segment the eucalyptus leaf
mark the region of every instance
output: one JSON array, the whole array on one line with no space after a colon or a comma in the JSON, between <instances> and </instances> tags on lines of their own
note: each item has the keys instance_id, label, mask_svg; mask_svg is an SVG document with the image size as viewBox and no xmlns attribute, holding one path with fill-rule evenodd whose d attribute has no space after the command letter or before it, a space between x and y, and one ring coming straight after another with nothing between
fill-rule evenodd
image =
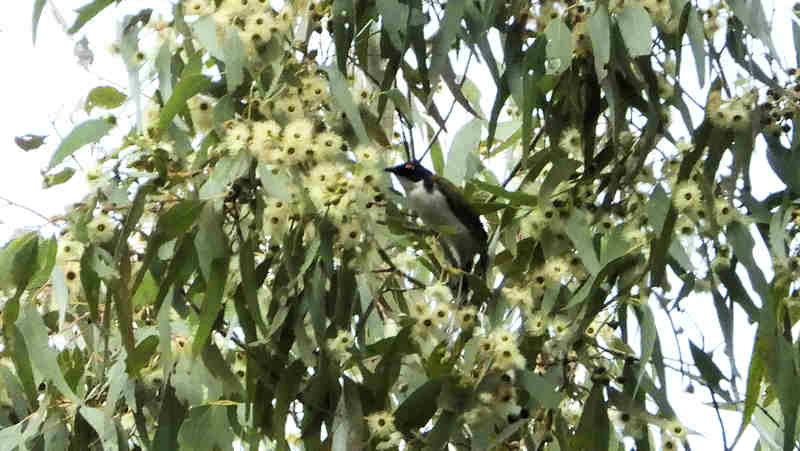
<instances>
[{"instance_id":1,"label":"eucalyptus leaf","mask_svg":"<svg viewBox=\"0 0 800 451\"><path fill-rule=\"evenodd\" d=\"M594 13L588 20L588 29L591 39L596 73L599 80L605 78L608 72L608 64L610 60L611 44L611 26L610 19L607 7L601 4L596 9Z\"/></svg>"},{"instance_id":2,"label":"eucalyptus leaf","mask_svg":"<svg viewBox=\"0 0 800 451\"><path fill-rule=\"evenodd\" d=\"M545 35L547 38L547 45L546 50L548 63L547 65L548 73L553 74L561 74L570 67L574 49L574 43L571 31L560 17L550 21L545 30Z\"/></svg>"},{"instance_id":3,"label":"eucalyptus leaf","mask_svg":"<svg viewBox=\"0 0 800 451\"><path fill-rule=\"evenodd\" d=\"M484 121L479 119L474 119L463 126L456 134L453 140L453 143L447 155L447 162L445 169L444 177L457 185L461 185L464 181L468 174L468 156L476 151L480 140Z\"/></svg>"},{"instance_id":4,"label":"eucalyptus leaf","mask_svg":"<svg viewBox=\"0 0 800 451\"><path fill-rule=\"evenodd\" d=\"M76 126L61 142L49 161L48 168L53 168L85 145L96 143L105 136L116 126L116 118L112 117L98 119L90 119Z\"/></svg>"},{"instance_id":5,"label":"eucalyptus leaf","mask_svg":"<svg viewBox=\"0 0 800 451\"><path fill-rule=\"evenodd\" d=\"M618 13L616 17L618 25L629 54L633 58L649 54L651 45L652 22L648 13L640 6L626 6Z\"/></svg>"},{"instance_id":6,"label":"eucalyptus leaf","mask_svg":"<svg viewBox=\"0 0 800 451\"><path fill-rule=\"evenodd\" d=\"M117 0L95 0L90 3L84 5L77 9L78 16L72 26L66 31L70 34L73 34L80 30L81 28L104 9L109 6Z\"/></svg>"},{"instance_id":7,"label":"eucalyptus leaf","mask_svg":"<svg viewBox=\"0 0 800 451\"><path fill-rule=\"evenodd\" d=\"M87 97L84 108L87 114L90 113L93 108L98 107L105 109L113 109L119 107L127 100L127 96L111 86L99 86L90 91Z\"/></svg>"}]
</instances>

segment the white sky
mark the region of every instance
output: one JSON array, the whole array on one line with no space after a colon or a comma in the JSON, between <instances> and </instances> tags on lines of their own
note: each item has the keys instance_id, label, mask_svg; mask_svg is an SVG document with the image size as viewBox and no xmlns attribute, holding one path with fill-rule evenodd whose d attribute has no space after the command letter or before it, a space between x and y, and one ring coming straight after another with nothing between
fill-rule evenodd
<instances>
[{"instance_id":1,"label":"white sky","mask_svg":"<svg viewBox=\"0 0 800 451\"><path fill-rule=\"evenodd\" d=\"M5 4L0 19L0 48L4 49L5 70L0 73L0 86L4 107L0 113L0 140L3 144L4 160L0 167L0 197L33 209L47 217L63 213L65 205L80 200L83 191L80 174L75 175L73 182L46 190L42 189L40 170L45 168L53 150L63 136L84 119L82 108L85 96L93 87L110 84L88 73L76 63L73 53L74 41L66 36L48 6L42 16L36 48L31 43L31 27L32 1ZM690 440L694 449L719 449L722 442L714 409L699 406L697 394L705 390L698 386L696 395L685 395L682 390L687 381L672 377L670 399L685 425L702 433L702 437L693 436ZM100 23L90 23L77 37L87 34L95 57L93 72L105 76L117 74L119 86L124 91L127 83L119 61L112 58L103 48L114 36L114 21L144 5L139 2L123 2L121 7L111 7L101 15L105 19ZM772 17L771 1L765 0L767 18L774 17L774 38L785 67L792 67L794 63L790 23L792 1L774 0L777 10ZM706 306L693 313L695 320L683 325L691 339L699 345L705 344L705 350L721 349L722 337L714 335L716 316L708 301L697 302ZM44 223L43 219L23 209L10 205L0 198L0 243L4 243L16 229L35 227ZM737 334L739 372L746 376L749 348L752 344L752 327L740 321L736 324L737 330L751 332ZM13 138L28 133L50 135L44 147L25 153L14 144ZM70 11L90 0L60 0L55 2L71 25L73 18ZM766 164L761 150L757 154L753 169L753 178L760 181L771 172ZM664 352L668 357L677 355L672 333L665 329L661 335ZM757 198L777 189L774 184L759 184L752 188ZM728 425L729 441L739 424L739 415L733 415ZM755 434L750 434L737 449L753 449ZM684 355L687 359L686 336L681 336ZM656 312L657 324L664 324L665 317ZM705 321L713 321L714 327L702 328ZM688 50L684 61L688 63L692 60ZM744 316L739 310L738 319Z\"/></svg>"}]
</instances>

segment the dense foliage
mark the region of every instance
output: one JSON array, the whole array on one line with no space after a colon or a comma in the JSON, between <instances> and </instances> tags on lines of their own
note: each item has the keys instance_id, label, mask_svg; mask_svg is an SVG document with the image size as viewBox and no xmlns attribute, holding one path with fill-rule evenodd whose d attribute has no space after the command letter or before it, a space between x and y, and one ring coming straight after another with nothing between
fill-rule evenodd
<instances>
[{"instance_id":1,"label":"dense foliage","mask_svg":"<svg viewBox=\"0 0 800 451\"><path fill-rule=\"evenodd\" d=\"M130 76L127 90L101 85L86 95L85 119L55 147L44 181L54 188L74 176L85 175L91 192L55 222L63 233L53 238L34 232L15 237L1 252L0 449L421 449L674 449L690 446L692 428L670 404L668 382L679 374L715 408L741 412L741 430L721 422L724 449L733 448L746 424L757 424L763 450L796 448L798 353L792 331L798 313L798 247L800 179L798 73L778 69L765 15L757 1L732 0L700 6L687 0L576 1L186 0L158 13L158 1L123 19L112 47ZM460 187L484 219L491 241L488 280L469 274L471 292L454 296L447 282L462 275L445 260L435 233L412 216L383 168L406 159L404 140L419 154L431 143L428 165ZM719 353L687 340L678 328L656 323L654 310L680 317L690 302L712 304L717 317L697 320L725 337ZM760 201L751 194L751 158L758 143L784 187ZM737 313L758 326L747 374L738 374L733 347ZM79 10L70 34L98 16L116 14L111 0L94 0ZM661 342L672 335L692 355L666 356ZM29 151L44 144L30 135L17 143ZM47 2L34 1L34 31ZM76 171L75 160L96 162L88 171ZM756 246L766 246L771 262L753 254Z\"/></svg>"}]
</instances>

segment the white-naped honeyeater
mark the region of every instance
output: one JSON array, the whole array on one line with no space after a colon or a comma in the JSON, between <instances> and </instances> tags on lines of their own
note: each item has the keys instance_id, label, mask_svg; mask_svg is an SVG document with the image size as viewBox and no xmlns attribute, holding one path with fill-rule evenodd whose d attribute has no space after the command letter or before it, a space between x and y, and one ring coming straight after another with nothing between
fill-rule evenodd
<instances>
[{"instance_id":1,"label":"white-naped honeyeater","mask_svg":"<svg viewBox=\"0 0 800 451\"><path fill-rule=\"evenodd\" d=\"M488 237L479 216L458 188L448 180L433 173L413 159L399 165L384 169L397 177L405 191L408 207L418 215L424 223L437 231L446 257L451 265L465 272L470 272L474 269L476 274L483 277L486 271L487 259ZM463 290L466 286L464 279L459 287ZM476 265L475 256L480 257Z\"/></svg>"}]
</instances>

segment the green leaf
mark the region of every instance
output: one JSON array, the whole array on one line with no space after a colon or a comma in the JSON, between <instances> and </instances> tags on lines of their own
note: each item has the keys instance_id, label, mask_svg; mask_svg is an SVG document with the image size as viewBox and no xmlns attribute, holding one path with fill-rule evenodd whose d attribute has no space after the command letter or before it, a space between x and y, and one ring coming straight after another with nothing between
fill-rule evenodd
<instances>
[{"instance_id":1,"label":"green leaf","mask_svg":"<svg viewBox=\"0 0 800 451\"><path fill-rule=\"evenodd\" d=\"M244 71L247 61L244 47L236 27L229 25L224 27L224 38L220 43L217 23L211 15L199 19L191 25L192 32L197 39L212 56L225 63L225 74L228 92L232 93L244 81Z\"/></svg>"},{"instance_id":2,"label":"green leaf","mask_svg":"<svg viewBox=\"0 0 800 451\"><path fill-rule=\"evenodd\" d=\"M66 398L75 403L82 402L69 387L58 363L58 353L49 343L49 331L35 305L31 302L26 304L15 324L23 335L33 366L43 378L50 381Z\"/></svg>"},{"instance_id":3,"label":"green leaf","mask_svg":"<svg viewBox=\"0 0 800 451\"><path fill-rule=\"evenodd\" d=\"M221 212L217 210L213 204L208 204L206 208L202 210L202 214L198 222L198 230L194 242L199 266L204 278L211 278L211 265L214 260L227 258L229 254L230 250L227 236L223 229L224 219Z\"/></svg>"},{"instance_id":4,"label":"green leaf","mask_svg":"<svg viewBox=\"0 0 800 451\"><path fill-rule=\"evenodd\" d=\"M498 197L510 200L514 205L521 205L534 206L538 205L538 199L536 196L519 191L508 191L497 185L477 180L472 180L470 183L485 191L490 193Z\"/></svg>"},{"instance_id":5,"label":"green leaf","mask_svg":"<svg viewBox=\"0 0 800 451\"><path fill-rule=\"evenodd\" d=\"M361 449L365 449L367 439L364 426L364 414L359 392L358 387L351 379L343 377L343 389L337 407L333 422L332 430L331 451L345 451Z\"/></svg>"},{"instance_id":6,"label":"green leaf","mask_svg":"<svg viewBox=\"0 0 800 451\"><path fill-rule=\"evenodd\" d=\"M616 17L622 36L630 56L633 58L650 54L651 38L652 22L648 13L640 6L626 6L622 10Z\"/></svg>"},{"instance_id":7,"label":"green leaf","mask_svg":"<svg viewBox=\"0 0 800 451\"><path fill-rule=\"evenodd\" d=\"M93 89L88 96L84 108L85 111L88 115L94 107L99 107L105 109L113 109L119 107L126 101L128 97L113 87L109 86L101 86Z\"/></svg>"},{"instance_id":8,"label":"green leaf","mask_svg":"<svg viewBox=\"0 0 800 451\"><path fill-rule=\"evenodd\" d=\"M454 431L458 425L459 414L451 411L445 410L439 416L439 418L436 424L430 432L427 441L427 447L424 449L437 450L445 449L445 445L453 435Z\"/></svg>"},{"instance_id":9,"label":"green leaf","mask_svg":"<svg viewBox=\"0 0 800 451\"><path fill-rule=\"evenodd\" d=\"M38 288L45 284L51 277L55 264L58 245L55 237L51 237L45 241L40 241L38 245L37 255L36 270L28 284L29 288Z\"/></svg>"},{"instance_id":10,"label":"green leaf","mask_svg":"<svg viewBox=\"0 0 800 451\"><path fill-rule=\"evenodd\" d=\"M35 0L34 5L32 19L32 41L35 46L36 43L37 31L42 12L47 0Z\"/></svg>"},{"instance_id":11,"label":"green leaf","mask_svg":"<svg viewBox=\"0 0 800 451\"><path fill-rule=\"evenodd\" d=\"M602 269L595 250L593 237L585 218L585 214L580 210L576 210L569 217L567 223L567 234L574 245L585 267L591 274L595 275Z\"/></svg>"},{"instance_id":12,"label":"green leaf","mask_svg":"<svg viewBox=\"0 0 800 451\"><path fill-rule=\"evenodd\" d=\"M244 73L247 62L247 57L244 45L241 40L239 34L238 29L232 26L226 27L226 39L224 43L225 55L225 72L228 92L233 93L244 81Z\"/></svg>"},{"instance_id":13,"label":"green leaf","mask_svg":"<svg viewBox=\"0 0 800 451\"><path fill-rule=\"evenodd\" d=\"M323 69L327 72L331 92L337 105L343 110L354 129L360 143L369 143L370 141L358 107L354 102L349 88L347 82L338 68L333 66L329 66ZM342 2L342 0L337 0L336 4Z\"/></svg>"},{"instance_id":14,"label":"green leaf","mask_svg":"<svg viewBox=\"0 0 800 451\"><path fill-rule=\"evenodd\" d=\"M795 360L796 352L791 342L788 341L782 336L775 337L775 369L777 396L778 397L783 415L783 421L784 429L783 433L784 451L794 450L796 424L798 413L798 406L800 406L800 392L796 389L796 385L798 378L798 373L795 364Z\"/></svg>"},{"instance_id":15,"label":"green leaf","mask_svg":"<svg viewBox=\"0 0 800 451\"><path fill-rule=\"evenodd\" d=\"M786 231L785 224L787 224L791 218L791 211L787 208L788 197L784 197L784 204L776 212L772 214L769 225L769 234L770 250L773 257L778 261L784 261L787 257L786 253L788 237Z\"/></svg>"},{"instance_id":16,"label":"green leaf","mask_svg":"<svg viewBox=\"0 0 800 451\"><path fill-rule=\"evenodd\" d=\"M212 449L231 450L236 437L233 433L229 420L228 407L216 405L203 405L190 409L186 418L181 425L177 441L181 444L180 449L197 450L208 450Z\"/></svg>"},{"instance_id":17,"label":"green leaf","mask_svg":"<svg viewBox=\"0 0 800 451\"><path fill-rule=\"evenodd\" d=\"M432 379L427 381L403 401L397 408L394 413L396 426L400 431L407 432L423 427L432 418L436 411L438 405L437 400L442 388L442 382Z\"/></svg>"},{"instance_id":18,"label":"green leaf","mask_svg":"<svg viewBox=\"0 0 800 451\"><path fill-rule=\"evenodd\" d=\"M593 15L589 18L588 25L588 29L592 44L592 48L594 56L595 70L599 81L606 77L608 70L608 64L610 60L611 39L610 38L610 18L606 5L599 5Z\"/></svg>"},{"instance_id":19,"label":"green leaf","mask_svg":"<svg viewBox=\"0 0 800 451\"><path fill-rule=\"evenodd\" d=\"M337 71L343 72L347 72L349 66L347 58L349 53L356 23L356 9L354 0L334 0L332 9L333 35L335 45L337 62Z\"/></svg>"},{"instance_id":20,"label":"green leaf","mask_svg":"<svg viewBox=\"0 0 800 451\"><path fill-rule=\"evenodd\" d=\"M28 401L26 402L20 402L20 407L25 407L32 410L38 403L37 399L38 393L32 365L30 351L20 328L14 324L8 324L4 329L4 340L16 372L16 378L9 380L9 376L5 376L5 387L11 387L11 382L15 382L17 378L21 387L18 391L24 393L24 398L20 397L19 401ZM8 306L6 303L4 314L4 319L8 319ZM2 369L8 371L8 369L4 368Z\"/></svg>"},{"instance_id":21,"label":"green leaf","mask_svg":"<svg viewBox=\"0 0 800 451\"><path fill-rule=\"evenodd\" d=\"M288 202L293 198L288 188L292 186L291 178L286 174L282 172L273 172L271 167L263 163L259 163L258 168L258 175L265 193L270 197L279 199Z\"/></svg>"},{"instance_id":22,"label":"green leaf","mask_svg":"<svg viewBox=\"0 0 800 451\"><path fill-rule=\"evenodd\" d=\"M15 240L13 248L17 248L10 260L12 263L9 268L12 275L12 280L19 292L25 289L33 277L37 269L37 262L39 247L39 237L37 232L30 232Z\"/></svg>"},{"instance_id":23,"label":"green leaf","mask_svg":"<svg viewBox=\"0 0 800 451\"><path fill-rule=\"evenodd\" d=\"M758 0L730 0L728 3L736 16L739 19L747 26L749 32L758 39L770 50L770 57L777 58L778 56L771 38L772 27L769 23L765 15L761 2Z\"/></svg>"},{"instance_id":24,"label":"green leaf","mask_svg":"<svg viewBox=\"0 0 800 451\"><path fill-rule=\"evenodd\" d=\"M285 430L286 420L289 415L289 409L290 403L296 396L299 385L303 378L306 368L300 359L294 361L283 370L275 392L275 407L273 411L272 425L274 437L277 442L277 449L289 450L285 437Z\"/></svg>"},{"instance_id":25,"label":"green leaf","mask_svg":"<svg viewBox=\"0 0 800 451\"><path fill-rule=\"evenodd\" d=\"M108 132L116 126L116 119L112 116L101 119L90 119L76 126L61 142L52 156L47 169L53 168L82 147L89 144L96 143L102 138L108 134Z\"/></svg>"},{"instance_id":26,"label":"green leaf","mask_svg":"<svg viewBox=\"0 0 800 451\"><path fill-rule=\"evenodd\" d=\"M712 356L706 353L691 341L689 341L690 349L694 362L705 382L714 392L718 393L723 392L719 384L721 380L728 380L726 378L718 367L713 361Z\"/></svg>"},{"instance_id":27,"label":"green leaf","mask_svg":"<svg viewBox=\"0 0 800 451\"><path fill-rule=\"evenodd\" d=\"M599 451L607 450L610 436L610 423L603 393L604 389L602 384L595 384L592 389L588 398L585 403L579 424L575 433L570 449L575 449Z\"/></svg>"},{"instance_id":28,"label":"green leaf","mask_svg":"<svg viewBox=\"0 0 800 451\"><path fill-rule=\"evenodd\" d=\"M649 305L645 304L635 306L637 318L640 324L641 334L641 340L640 344L641 348L641 362L649 362L655 349L658 335L653 315ZM639 374L636 375L637 379L637 389L642 377L645 373L646 365L642 364L640 368Z\"/></svg>"},{"instance_id":29,"label":"green leaf","mask_svg":"<svg viewBox=\"0 0 800 451\"><path fill-rule=\"evenodd\" d=\"M195 95L209 89L212 81L205 75L184 71L180 79L175 87L172 95L161 110L159 118L159 128L164 131L172 121L175 116L186 108L186 101Z\"/></svg>"},{"instance_id":30,"label":"green leaf","mask_svg":"<svg viewBox=\"0 0 800 451\"><path fill-rule=\"evenodd\" d=\"M409 11L409 7L395 0L384 0L376 3L376 6L381 14L383 29L387 34L392 45L397 51L402 52L407 49L407 44L405 44L405 37Z\"/></svg>"},{"instance_id":31,"label":"green leaf","mask_svg":"<svg viewBox=\"0 0 800 451\"><path fill-rule=\"evenodd\" d=\"M156 233L158 238L163 242L169 241L179 236L187 231L195 222L199 216L205 205L205 201L199 200L185 200L178 203L165 213L159 216L156 226Z\"/></svg>"},{"instance_id":32,"label":"green leaf","mask_svg":"<svg viewBox=\"0 0 800 451\"><path fill-rule=\"evenodd\" d=\"M466 124L458 131L453 139L453 143L448 153L444 176L453 183L460 186L468 175L468 161L469 155L474 153L477 149L480 141L482 128L485 121L479 119L474 119Z\"/></svg>"},{"instance_id":33,"label":"green leaf","mask_svg":"<svg viewBox=\"0 0 800 451\"><path fill-rule=\"evenodd\" d=\"M210 267L210 273L206 282L205 298L202 306L200 310L200 315L198 327L194 337L192 348L192 352L195 357L200 354L206 345L218 315L222 308L223 304L222 302L228 273L229 258L217 258L212 261Z\"/></svg>"},{"instance_id":34,"label":"green leaf","mask_svg":"<svg viewBox=\"0 0 800 451\"><path fill-rule=\"evenodd\" d=\"M60 171L54 174L50 175L45 175L43 178L43 186L45 189L65 183L71 179L76 172L75 168L69 167L65 167Z\"/></svg>"},{"instance_id":35,"label":"green leaf","mask_svg":"<svg viewBox=\"0 0 800 451\"><path fill-rule=\"evenodd\" d=\"M734 222L728 226L728 239L733 249L736 256L745 267L748 273L751 282L755 291L764 299L768 298L770 289L760 265L754 258L753 253L753 249L755 244L749 230L745 228L742 224Z\"/></svg>"},{"instance_id":36,"label":"green leaf","mask_svg":"<svg viewBox=\"0 0 800 451\"><path fill-rule=\"evenodd\" d=\"M159 340L158 336L154 335L150 335L135 346L134 351L126 357L125 363L126 367L126 372L133 377L137 377L141 369L147 366L150 360L158 348Z\"/></svg>"},{"instance_id":37,"label":"green leaf","mask_svg":"<svg viewBox=\"0 0 800 451\"><path fill-rule=\"evenodd\" d=\"M184 420L187 416L187 408L176 398L174 386L166 384L164 388L163 402L161 403L157 429L153 441L153 450L158 451L169 451L179 449L178 440L179 432Z\"/></svg>"},{"instance_id":38,"label":"green leaf","mask_svg":"<svg viewBox=\"0 0 800 451\"><path fill-rule=\"evenodd\" d=\"M576 160L567 158L565 154L561 153L552 154L554 164L552 168L548 173L542 186L539 192L539 199L541 207L551 207L551 196L556 188L563 182L569 179L582 164Z\"/></svg>"},{"instance_id":39,"label":"green leaf","mask_svg":"<svg viewBox=\"0 0 800 451\"><path fill-rule=\"evenodd\" d=\"M94 1L77 9L78 16L75 21L75 23L66 31L70 34L73 34L80 30L81 28L104 9L112 4L116 0L94 0Z\"/></svg>"},{"instance_id":40,"label":"green leaf","mask_svg":"<svg viewBox=\"0 0 800 451\"><path fill-rule=\"evenodd\" d=\"M793 39L795 49L796 57L796 65L800 67L800 25L798 25L796 21L792 21L792 25Z\"/></svg>"},{"instance_id":41,"label":"green leaf","mask_svg":"<svg viewBox=\"0 0 800 451\"><path fill-rule=\"evenodd\" d=\"M210 176L200 189L199 198L205 200L219 197L226 192L233 182L248 173L253 157L247 152L240 152L232 155L227 155L217 162L214 170Z\"/></svg>"},{"instance_id":42,"label":"green leaf","mask_svg":"<svg viewBox=\"0 0 800 451\"><path fill-rule=\"evenodd\" d=\"M689 1L689 12L687 30L692 51L695 61L695 66L697 73L699 85L702 88L705 82L705 75L706 71L705 67L706 61L705 62L706 54L704 28L699 16L699 13Z\"/></svg>"},{"instance_id":43,"label":"green leaf","mask_svg":"<svg viewBox=\"0 0 800 451\"><path fill-rule=\"evenodd\" d=\"M463 0L449 0L446 4L443 18L435 36L431 50L431 61L428 78L431 84L437 83L447 61L449 51L456 39L464 15L467 1Z\"/></svg>"},{"instance_id":44,"label":"green leaf","mask_svg":"<svg viewBox=\"0 0 800 451\"><path fill-rule=\"evenodd\" d=\"M754 412L761 398L762 390L762 382L766 372L766 362L759 351L759 348L763 347L763 338L756 334L751 354L751 359L748 371L744 409L742 413L742 423L736 437L737 441L751 421Z\"/></svg>"},{"instance_id":45,"label":"green leaf","mask_svg":"<svg viewBox=\"0 0 800 451\"><path fill-rule=\"evenodd\" d=\"M517 372L521 384L528 393L533 407L538 408L557 408L564 396L563 392L558 391L559 384L546 374L540 375L527 370Z\"/></svg>"},{"instance_id":46,"label":"green leaf","mask_svg":"<svg viewBox=\"0 0 800 451\"><path fill-rule=\"evenodd\" d=\"M573 36L571 31L565 24L563 20L559 17L550 22L545 30L545 35L547 39L546 51L547 59L547 73L557 75L562 73L570 67L573 55L574 47Z\"/></svg>"}]
</instances>

